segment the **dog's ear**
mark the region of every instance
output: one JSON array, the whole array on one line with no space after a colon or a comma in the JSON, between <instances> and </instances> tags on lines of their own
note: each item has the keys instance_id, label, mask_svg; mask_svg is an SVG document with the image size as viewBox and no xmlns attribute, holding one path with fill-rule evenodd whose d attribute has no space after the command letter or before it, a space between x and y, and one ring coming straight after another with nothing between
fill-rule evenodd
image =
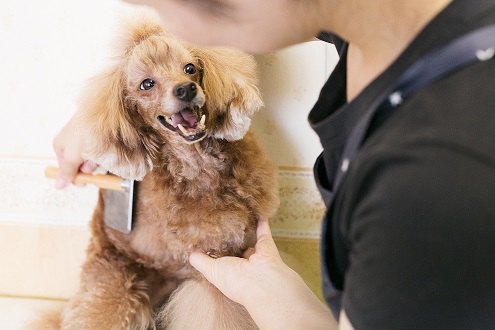
<instances>
[{"instance_id":1,"label":"dog's ear","mask_svg":"<svg viewBox=\"0 0 495 330\"><path fill-rule=\"evenodd\" d=\"M137 110L138 105L126 97L127 78L126 73L128 60L137 44L154 35L160 35L165 33L160 25L159 17L153 11L143 10L121 19L121 37L116 39L114 46L114 62L110 69L90 79L87 86L83 92L80 102L80 113L86 125L92 129L87 141L88 151L84 156L100 165L109 171L120 176L130 179L141 180L147 172L152 169L152 160L158 149L158 139L154 132L142 123L142 119Z\"/></svg>"},{"instance_id":2,"label":"dog's ear","mask_svg":"<svg viewBox=\"0 0 495 330\"><path fill-rule=\"evenodd\" d=\"M256 65L253 57L237 50L222 48L203 49L193 48L190 50L200 63L202 78L201 84L206 94L206 104L210 114L207 126L212 128L209 134L216 138L232 141L242 139L250 127L252 114L263 105L257 84L256 71Z\"/></svg>"},{"instance_id":3,"label":"dog's ear","mask_svg":"<svg viewBox=\"0 0 495 330\"><path fill-rule=\"evenodd\" d=\"M134 105L125 99L126 82L122 64L117 64L111 69L91 79L84 91L80 103L80 114L86 126L91 128L87 143L87 152L84 157L97 163L114 174L130 179L140 180L152 167L152 158L157 149L157 143L152 134L143 130L139 122L140 118Z\"/></svg>"}]
</instances>

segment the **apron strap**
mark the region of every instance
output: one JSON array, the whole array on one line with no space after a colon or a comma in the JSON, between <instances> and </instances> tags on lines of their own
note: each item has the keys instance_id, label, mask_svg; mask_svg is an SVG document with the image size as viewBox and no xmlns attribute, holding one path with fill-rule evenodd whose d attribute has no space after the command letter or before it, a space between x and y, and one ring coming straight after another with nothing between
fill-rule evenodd
<instances>
[{"instance_id":1,"label":"apron strap","mask_svg":"<svg viewBox=\"0 0 495 330\"><path fill-rule=\"evenodd\" d=\"M377 112L396 108L424 87L456 71L473 64L492 59L495 54L495 25L490 25L464 35L445 46L426 54L401 75L394 85L389 90L385 99L379 99L371 104L369 109L353 129L345 145L339 169L337 171L332 190L335 196L349 168L351 162L357 154L363 142L372 120Z\"/></svg>"},{"instance_id":2,"label":"apron strap","mask_svg":"<svg viewBox=\"0 0 495 330\"><path fill-rule=\"evenodd\" d=\"M353 160L356 156L366 137L371 123L375 116L381 111L392 110L398 107L424 87L446 76L470 65L492 59L495 54L495 25L489 25L461 36L445 46L438 48L422 57L403 73L395 83L384 93L385 97L377 99L369 105L369 109L360 119L351 132L346 142L339 166L335 175L331 192L327 197L326 205L328 210L322 225L322 242L321 246L322 256L322 276L324 295L327 302L331 308L333 313L338 317L340 310L340 299L342 293L339 288L333 286L328 271L329 266L326 261L326 253L331 253L340 260L342 264L330 266L337 267L339 275L333 279L343 283L345 272L348 266L348 256L341 250L334 248L328 250L326 235L331 235L331 229L333 225L330 221L330 210L345 177ZM337 243L334 236L331 244Z\"/></svg>"}]
</instances>

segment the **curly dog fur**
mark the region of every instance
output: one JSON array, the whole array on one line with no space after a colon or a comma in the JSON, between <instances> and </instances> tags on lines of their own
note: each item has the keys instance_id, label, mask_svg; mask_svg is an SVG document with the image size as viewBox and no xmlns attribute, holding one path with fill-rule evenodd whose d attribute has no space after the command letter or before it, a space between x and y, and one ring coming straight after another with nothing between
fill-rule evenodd
<instances>
[{"instance_id":1,"label":"curly dog fur","mask_svg":"<svg viewBox=\"0 0 495 330\"><path fill-rule=\"evenodd\" d=\"M127 25L125 36L119 41L118 54L109 70L92 79L81 100L81 117L94 128L90 138L91 152L85 157L102 165L112 172L127 178L140 179L133 231L129 234L123 234L104 225L103 218L105 204L101 193L92 221L92 236L82 270L79 290L62 312L45 320L55 328L60 329L252 329L257 328L246 310L225 297L188 264L188 256L195 248L214 256L241 256L244 251L255 244L257 220L271 217L278 204L273 167L249 130L251 116L262 104L256 81L254 60L249 55L229 49L200 49L186 44L167 34L156 20L146 17Z\"/></svg>"}]
</instances>

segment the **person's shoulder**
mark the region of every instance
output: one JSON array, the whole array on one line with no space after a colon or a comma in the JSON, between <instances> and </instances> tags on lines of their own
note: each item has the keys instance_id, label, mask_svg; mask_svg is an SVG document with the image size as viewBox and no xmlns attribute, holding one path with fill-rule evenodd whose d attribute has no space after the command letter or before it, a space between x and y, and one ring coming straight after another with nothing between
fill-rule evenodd
<instances>
[{"instance_id":1,"label":"person's shoulder","mask_svg":"<svg viewBox=\"0 0 495 330\"><path fill-rule=\"evenodd\" d=\"M495 307L488 302L494 298L485 292L495 290L495 268L492 261L486 256L495 254L493 239L495 235L495 205L492 200L495 195L495 162L451 143L439 143L438 139L425 137L418 139L407 140L386 149L364 154L349 169L341 215L344 220L345 239L351 251L348 270L345 279L344 306L353 325L357 328L380 329L388 328L405 329L431 328L443 323L446 328L466 328L469 324L480 329L488 328L487 324L495 324ZM480 313L458 313L456 308L460 305ZM480 298L473 301L472 296Z\"/></svg>"},{"instance_id":2,"label":"person's shoulder","mask_svg":"<svg viewBox=\"0 0 495 330\"><path fill-rule=\"evenodd\" d=\"M493 174L495 169L495 94L491 81L495 73L495 60L478 63L455 73L424 88L378 124L365 143L349 172L346 187L345 207L349 213L364 201L368 202L373 198L383 199L372 201L391 205L387 209L400 215L403 209L411 211L410 207L417 210L425 208L424 216L438 217L433 213L438 209L432 209L428 212L432 200L441 208L454 210L457 205L469 205L482 202L481 207L495 214L495 207L486 198L488 192L495 197L495 183ZM452 192L467 190L471 191L471 195L456 195ZM476 211L466 208L470 212L463 215L476 217ZM351 218L348 212L347 219Z\"/></svg>"},{"instance_id":3,"label":"person's shoulder","mask_svg":"<svg viewBox=\"0 0 495 330\"><path fill-rule=\"evenodd\" d=\"M454 73L449 76L423 88L387 117L371 136L369 145L371 149L376 148L383 150L402 144L401 151L411 150L405 146L420 141L425 141L429 144L443 145L447 148L463 150L467 153L474 153L485 156L495 162L495 133L495 92L492 82L495 72L495 59L475 64Z\"/></svg>"}]
</instances>

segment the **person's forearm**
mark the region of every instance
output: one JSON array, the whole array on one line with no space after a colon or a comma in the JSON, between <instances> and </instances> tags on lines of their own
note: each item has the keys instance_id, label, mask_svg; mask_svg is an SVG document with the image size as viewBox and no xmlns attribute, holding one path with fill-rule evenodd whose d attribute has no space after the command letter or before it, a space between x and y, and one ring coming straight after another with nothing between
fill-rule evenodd
<instances>
[{"instance_id":1,"label":"person's forearm","mask_svg":"<svg viewBox=\"0 0 495 330\"><path fill-rule=\"evenodd\" d=\"M261 330L271 330L282 329L286 330L315 329L337 329L337 324L330 313L319 306L315 304L297 304L300 306L295 306L289 302L283 303L279 301L274 303L268 308L264 303L254 309L261 309L264 311L257 312L249 309L250 315ZM269 318L265 316L270 315Z\"/></svg>"},{"instance_id":2,"label":"person's forearm","mask_svg":"<svg viewBox=\"0 0 495 330\"><path fill-rule=\"evenodd\" d=\"M300 276L283 262L271 235L270 229L267 221L259 221L258 225L256 246L246 258L226 257L213 259L201 253L192 253L189 260L192 266L198 270L223 293L232 300L244 306L260 329L264 330L287 329L338 329L329 309L323 305L308 287Z\"/></svg>"},{"instance_id":3,"label":"person's forearm","mask_svg":"<svg viewBox=\"0 0 495 330\"><path fill-rule=\"evenodd\" d=\"M292 289L286 290L286 286L281 283L279 292L274 293L273 287L269 288L258 286L254 287L252 294L247 295L244 305L254 320L261 330L289 329L337 329L337 324L328 308L324 305L321 302L307 286L299 275L287 267L287 278L291 279L287 284Z\"/></svg>"}]
</instances>

